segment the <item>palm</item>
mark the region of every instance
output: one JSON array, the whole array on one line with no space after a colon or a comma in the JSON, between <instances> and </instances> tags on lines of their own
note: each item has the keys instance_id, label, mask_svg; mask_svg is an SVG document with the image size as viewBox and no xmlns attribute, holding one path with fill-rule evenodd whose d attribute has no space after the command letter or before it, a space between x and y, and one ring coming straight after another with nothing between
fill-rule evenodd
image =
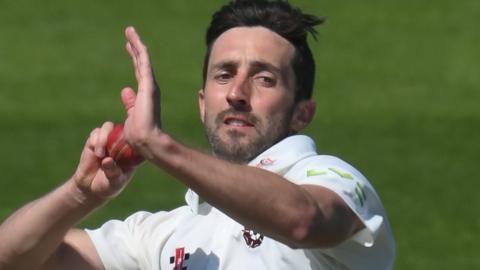
<instances>
[{"instance_id":1,"label":"palm","mask_svg":"<svg viewBox=\"0 0 480 270\"><path fill-rule=\"evenodd\" d=\"M108 179L103 170L99 169L93 179L91 183L91 189L93 193L102 198L110 198L115 196L119 194L130 178L129 175L132 173L126 173L120 176L116 179Z\"/></svg>"},{"instance_id":2,"label":"palm","mask_svg":"<svg viewBox=\"0 0 480 270\"><path fill-rule=\"evenodd\" d=\"M81 156L80 163L75 174L76 176L77 186L85 192L98 198L104 199L113 197L119 193L130 179L133 173L133 169L126 170L122 170L115 165L113 159L109 157L99 158L94 154L92 140L93 142L92 135L88 141Z\"/></svg>"},{"instance_id":3,"label":"palm","mask_svg":"<svg viewBox=\"0 0 480 270\"><path fill-rule=\"evenodd\" d=\"M125 131L126 137L132 141L143 138L160 125L160 106L159 108L160 92L153 74L147 49L133 27L128 27L126 30L127 43L126 47L131 57L134 66L135 74L138 84L138 91L136 92L131 88L125 88L122 92L122 100L128 115L125 125Z\"/></svg>"}]
</instances>

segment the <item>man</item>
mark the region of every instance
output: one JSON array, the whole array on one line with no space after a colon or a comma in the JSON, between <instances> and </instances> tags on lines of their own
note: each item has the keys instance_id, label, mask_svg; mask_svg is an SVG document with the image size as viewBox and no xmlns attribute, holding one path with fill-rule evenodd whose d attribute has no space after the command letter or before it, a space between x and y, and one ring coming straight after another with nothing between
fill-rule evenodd
<instances>
[{"instance_id":1,"label":"man","mask_svg":"<svg viewBox=\"0 0 480 270\"><path fill-rule=\"evenodd\" d=\"M316 155L313 141L305 135L295 135L310 123L316 109L311 97L313 85L314 63L306 41L307 34L322 20L302 13L283 1L239 1L223 6L214 16L207 33L207 51L204 68L204 86L199 92L199 108L214 155L207 155L182 145L164 131L159 124L159 90L153 77L147 50L133 27L126 28L127 49L132 58L138 83L137 92L128 87L122 90L121 97L128 115L124 130L126 140L149 161L171 174L190 188L186 195L187 205L168 212L148 213L139 211L123 221L111 220L96 230L80 230L71 228L89 213L119 194L133 176L134 168L120 168L111 157L106 156L105 145L114 124L108 122L93 130L85 145L76 172L65 184L43 197L24 206L4 222L0 228L0 269L274 269L392 269L394 255L394 244L387 218L379 198L370 184L356 169L335 157Z\"/></svg>"}]
</instances>

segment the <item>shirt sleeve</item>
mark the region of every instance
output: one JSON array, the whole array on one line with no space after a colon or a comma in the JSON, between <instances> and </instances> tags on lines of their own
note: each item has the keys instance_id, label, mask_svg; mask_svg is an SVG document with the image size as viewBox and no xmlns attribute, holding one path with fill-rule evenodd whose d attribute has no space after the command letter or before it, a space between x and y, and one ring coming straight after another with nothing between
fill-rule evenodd
<instances>
[{"instance_id":1,"label":"shirt sleeve","mask_svg":"<svg viewBox=\"0 0 480 270\"><path fill-rule=\"evenodd\" d=\"M113 220L107 222L97 229L91 230L85 230L90 237L101 259L105 269L131 270L142 269L154 269L158 268L161 251L166 242L174 231L176 226L183 218L187 212L185 207L181 207L169 212L160 212L156 213L142 212L138 212L130 216L125 221Z\"/></svg>"},{"instance_id":2,"label":"shirt sleeve","mask_svg":"<svg viewBox=\"0 0 480 270\"><path fill-rule=\"evenodd\" d=\"M319 185L329 189L339 195L352 210L358 216L366 227L351 237L352 240L361 244L366 247L372 246L378 233L384 222L384 212L382 204L375 190L364 176L359 172L348 164L338 159L333 159L326 161L313 158L299 164L292 170L293 174L287 177L297 184L308 184Z\"/></svg>"}]
</instances>

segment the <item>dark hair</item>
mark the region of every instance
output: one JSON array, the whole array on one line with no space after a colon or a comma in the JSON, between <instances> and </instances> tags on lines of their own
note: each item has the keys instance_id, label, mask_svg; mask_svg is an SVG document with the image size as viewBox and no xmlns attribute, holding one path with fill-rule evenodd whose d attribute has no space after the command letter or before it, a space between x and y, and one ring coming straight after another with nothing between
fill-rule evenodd
<instances>
[{"instance_id":1,"label":"dark hair","mask_svg":"<svg viewBox=\"0 0 480 270\"><path fill-rule=\"evenodd\" d=\"M234 27L247 27L262 26L278 34L290 42L295 48L295 54L292 60L292 66L295 76L295 101L298 101L311 98L313 89L315 74L315 63L310 49L307 42L307 36L310 32L315 39L317 32L313 27L321 23L326 19L303 13L300 9L292 7L286 0L268 1L270 0L234 0L224 6L213 15L212 20L206 34L206 39L207 51L204 59L203 74L203 79L205 84L208 67L208 63L213 43L221 34Z\"/></svg>"}]
</instances>

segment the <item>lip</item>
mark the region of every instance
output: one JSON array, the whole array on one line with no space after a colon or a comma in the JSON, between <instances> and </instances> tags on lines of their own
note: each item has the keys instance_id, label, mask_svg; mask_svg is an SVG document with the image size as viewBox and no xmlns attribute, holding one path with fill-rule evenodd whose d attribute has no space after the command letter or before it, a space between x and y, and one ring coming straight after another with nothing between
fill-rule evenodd
<instances>
[{"instance_id":1,"label":"lip","mask_svg":"<svg viewBox=\"0 0 480 270\"><path fill-rule=\"evenodd\" d=\"M225 116L223 120L223 124L233 127L254 127L254 124L250 121L249 121L247 117L239 115L231 116L233 115L227 116L229 115ZM237 122L241 122L241 124L240 125L231 123L235 121Z\"/></svg>"}]
</instances>

